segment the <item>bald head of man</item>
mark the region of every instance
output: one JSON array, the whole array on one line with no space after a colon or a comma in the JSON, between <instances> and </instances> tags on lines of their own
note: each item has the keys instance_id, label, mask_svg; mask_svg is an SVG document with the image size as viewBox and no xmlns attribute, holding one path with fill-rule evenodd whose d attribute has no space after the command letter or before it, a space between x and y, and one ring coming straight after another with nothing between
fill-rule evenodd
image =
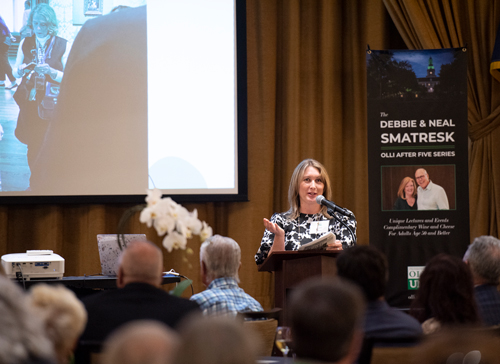
<instances>
[{"instance_id":1,"label":"bald head of man","mask_svg":"<svg viewBox=\"0 0 500 364\"><path fill-rule=\"evenodd\" d=\"M146 241L135 241L128 244L128 245L121 257L117 280L117 287L121 288L130 283L146 283L158 287L160 287L162 281L163 261L163 256L161 250L157 246L150 242Z\"/></svg>"},{"instance_id":2,"label":"bald head of man","mask_svg":"<svg viewBox=\"0 0 500 364\"><path fill-rule=\"evenodd\" d=\"M179 340L176 333L171 329L161 322L145 320L139 320L128 323L114 331L106 341L104 347L104 363L113 364L168 364L172 363L172 357L179 344Z\"/></svg>"}]
</instances>

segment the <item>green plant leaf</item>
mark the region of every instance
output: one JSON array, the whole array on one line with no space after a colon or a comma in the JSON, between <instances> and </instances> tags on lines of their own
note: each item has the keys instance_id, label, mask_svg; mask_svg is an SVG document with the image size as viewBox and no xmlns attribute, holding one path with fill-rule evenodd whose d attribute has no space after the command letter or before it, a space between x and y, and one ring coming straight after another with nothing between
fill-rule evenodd
<instances>
[{"instance_id":1,"label":"green plant leaf","mask_svg":"<svg viewBox=\"0 0 500 364\"><path fill-rule=\"evenodd\" d=\"M169 292L171 295L175 296L180 297L185 290L185 289L191 285L193 281L189 279L186 279L181 282L173 289Z\"/></svg>"}]
</instances>

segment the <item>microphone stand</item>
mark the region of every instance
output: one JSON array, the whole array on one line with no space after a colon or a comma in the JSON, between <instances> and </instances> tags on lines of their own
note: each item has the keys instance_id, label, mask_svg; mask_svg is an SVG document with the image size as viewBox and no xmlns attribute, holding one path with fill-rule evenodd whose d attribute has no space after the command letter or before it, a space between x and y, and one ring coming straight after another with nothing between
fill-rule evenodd
<instances>
[{"instance_id":1,"label":"microphone stand","mask_svg":"<svg viewBox=\"0 0 500 364\"><path fill-rule=\"evenodd\" d=\"M334 210L330 208L327 208L327 210L328 214L332 216L340 222L343 226L347 228L352 237L354 245L358 244L357 243L357 239L356 236L353 232L351 228L344 222L342 218L338 218L336 215Z\"/></svg>"}]
</instances>

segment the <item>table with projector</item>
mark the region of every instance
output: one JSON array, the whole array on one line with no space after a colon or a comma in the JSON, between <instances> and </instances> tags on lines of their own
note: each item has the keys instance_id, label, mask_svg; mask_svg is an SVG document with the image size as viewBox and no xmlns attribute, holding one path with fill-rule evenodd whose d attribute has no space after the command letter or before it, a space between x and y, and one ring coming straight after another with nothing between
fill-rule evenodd
<instances>
[{"instance_id":1,"label":"table with projector","mask_svg":"<svg viewBox=\"0 0 500 364\"><path fill-rule=\"evenodd\" d=\"M65 262L64 258L50 250L29 250L24 253L5 254L1 258L1 263L7 277L18 282L26 289L37 283L56 284L61 284L73 290L79 295L85 295L87 290L106 289L111 289L116 288L116 274L106 275L94 275L74 276L64 277ZM167 272L163 276L163 284L177 283L181 280L177 273Z\"/></svg>"}]
</instances>

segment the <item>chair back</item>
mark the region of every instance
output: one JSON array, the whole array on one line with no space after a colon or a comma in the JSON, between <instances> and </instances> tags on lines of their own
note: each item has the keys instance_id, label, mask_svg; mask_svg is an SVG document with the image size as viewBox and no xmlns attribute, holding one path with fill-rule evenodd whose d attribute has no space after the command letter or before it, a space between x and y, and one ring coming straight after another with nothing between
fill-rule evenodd
<instances>
[{"instance_id":1,"label":"chair back","mask_svg":"<svg viewBox=\"0 0 500 364\"><path fill-rule=\"evenodd\" d=\"M259 356L271 356L274 351L274 345L276 332L276 328L278 327L281 320L282 309L277 307L269 310L250 312L239 312L238 317L244 321L245 327L253 331L261 341L261 353L258 353Z\"/></svg>"},{"instance_id":2,"label":"chair back","mask_svg":"<svg viewBox=\"0 0 500 364\"><path fill-rule=\"evenodd\" d=\"M270 319L272 318L278 320L278 325L281 321L282 308L277 307L269 310L260 311L244 312L239 312L238 315L244 319L248 319L252 320L259 319Z\"/></svg>"},{"instance_id":3,"label":"chair back","mask_svg":"<svg viewBox=\"0 0 500 364\"><path fill-rule=\"evenodd\" d=\"M364 338L363 343L357 363L360 364L407 364L411 363L414 348L420 342L421 338L419 337L407 337L385 338Z\"/></svg>"},{"instance_id":4,"label":"chair back","mask_svg":"<svg viewBox=\"0 0 500 364\"><path fill-rule=\"evenodd\" d=\"M407 346L405 347L377 347L373 348L370 364L412 364L413 360L413 352L416 348L413 346Z\"/></svg>"},{"instance_id":5,"label":"chair back","mask_svg":"<svg viewBox=\"0 0 500 364\"><path fill-rule=\"evenodd\" d=\"M244 328L254 332L256 336L260 339L261 343L261 351L256 356L271 356L273 352L274 343L275 341L276 329L278 326L278 320L271 318L267 319L253 320L249 321L249 320L244 321Z\"/></svg>"}]
</instances>

